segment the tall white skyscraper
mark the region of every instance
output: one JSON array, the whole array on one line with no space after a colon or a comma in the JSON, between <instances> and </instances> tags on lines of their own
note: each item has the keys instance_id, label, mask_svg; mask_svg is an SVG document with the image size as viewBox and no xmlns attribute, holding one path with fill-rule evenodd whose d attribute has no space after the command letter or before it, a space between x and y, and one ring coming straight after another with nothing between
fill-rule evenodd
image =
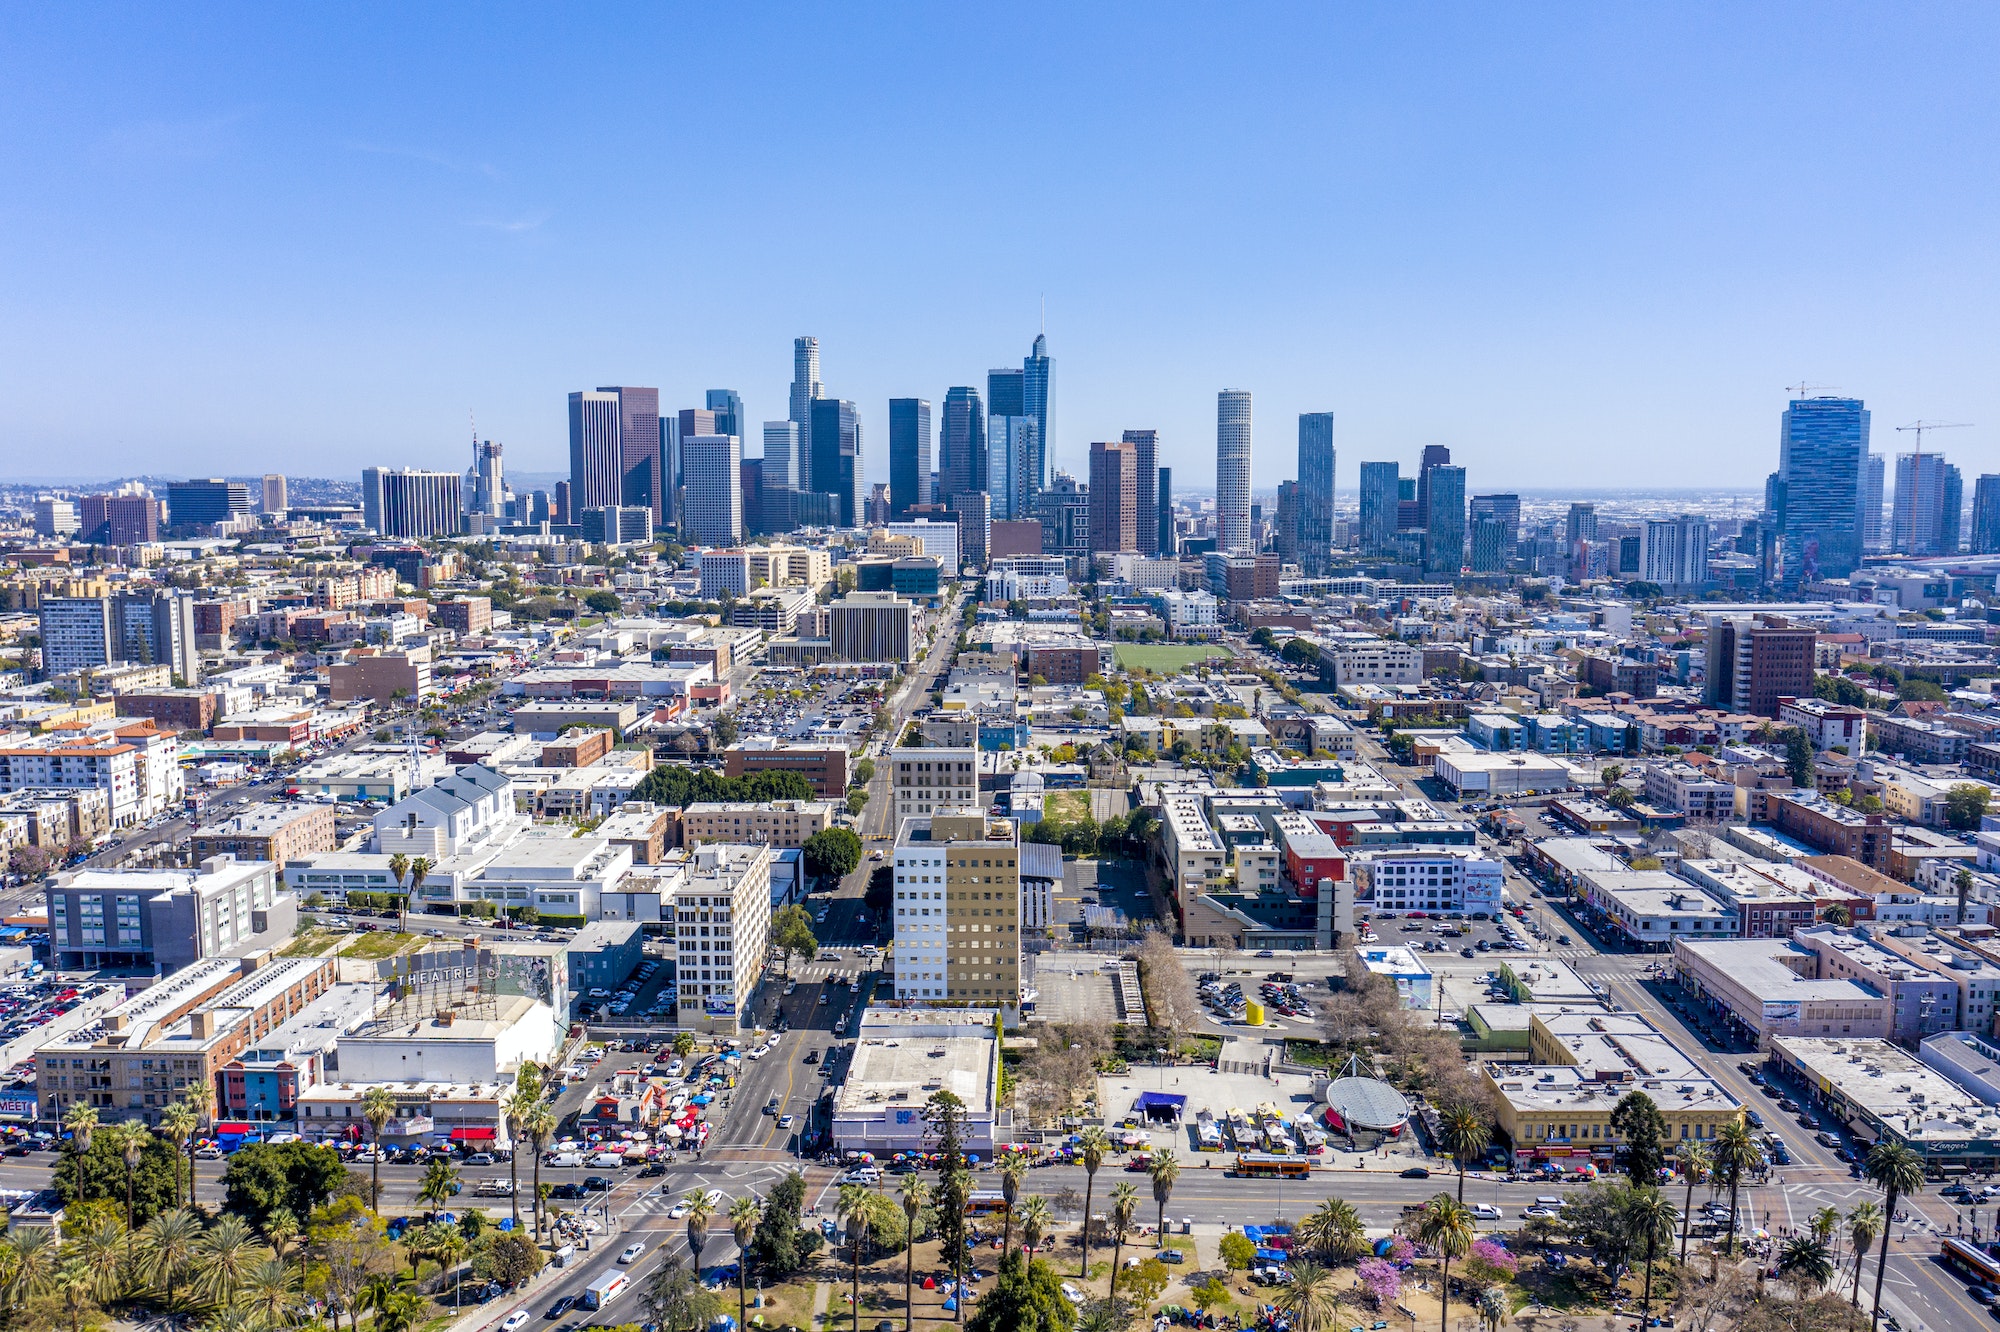
<instances>
[{"instance_id":1,"label":"tall white skyscraper","mask_svg":"<svg viewBox=\"0 0 2000 1332\"><path fill-rule=\"evenodd\" d=\"M683 530L688 540L706 545L734 546L741 543L745 531L741 485L741 441L736 435L691 435L682 441L685 506Z\"/></svg>"},{"instance_id":2,"label":"tall white skyscraper","mask_svg":"<svg viewBox=\"0 0 2000 1332\"><path fill-rule=\"evenodd\" d=\"M1707 557L1709 530L1705 516L1684 514L1672 519L1648 520L1644 527L1639 573L1640 580L1670 588L1695 586L1707 582Z\"/></svg>"},{"instance_id":3,"label":"tall white skyscraper","mask_svg":"<svg viewBox=\"0 0 2000 1332\"><path fill-rule=\"evenodd\" d=\"M1225 551L1245 551L1254 549L1250 518L1252 435L1252 414L1251 393L1241 390L1223 390L1218 396L1216 479L1219 547Z\"/></svg>"},{"instance_id":4,"label":"tall white skyscraper","mask_svg":"<svg viewBox=\"0 0 2000 1332\"><path fill-rule=\"evenodd\" d=\"M1864 460L1861 490L1860 528L1864 549L1878 551L1883 548L1883 532L1882 527L1885 485L1885 460L1882 455L1869 453Z\"/></svg>"},{"instance_id":5,"label":"tall white skyscraper","mask_svg":"<svg viewBox=\"0 0 2000 1332\"><path fill-rule=\"evenodd\" d=\"M809 456L811 429L812 402L823 396L823 385L820 379L819 349L816 336L801 336L794 339L794 378L791 385L788 418L797 428L798 461L796 487L801 487L806 475L803 459Z\"/></svg>"},{"instance_id":6,"label":"tall white skyscraper","mask_svg":"<svg viewBox=\"0 0 2000 1332\"><path fill-rule=\"evenodd\" d=\"M1947 463L1943 454L1902 453L1897 455L1896 483L1893 500L1892 550L1898 553L1921 556L1942 553L1945 528Z\"/></svg>"},{"instance_id":7,"label":"tall white skyscraper","mask_svg":"<svg viewBox=\"0 0 2000 1332\"><path fill-rule=\"evenodd\" d=\"M260 511L266 514L274 514L283 513L288 508L286 477L282 474L265 474L262 478Z\"/></svg>"}]
</instances>

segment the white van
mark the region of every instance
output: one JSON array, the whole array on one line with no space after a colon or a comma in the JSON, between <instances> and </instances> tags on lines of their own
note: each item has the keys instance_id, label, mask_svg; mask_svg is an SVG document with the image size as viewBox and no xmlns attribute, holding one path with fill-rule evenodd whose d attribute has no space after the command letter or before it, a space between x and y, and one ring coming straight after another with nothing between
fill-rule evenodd
<instances>
[{"instance_id":1,"label":"white van","mask_svg":"<svg viewBox=\"0 0 2000 1332\"><path fill-rule=\"evenodd\" d=\"M589 1158L588 1163L591 1168L615 1168L623 1165L623 1154L619 1152L600 1152Z\"/></svg>"},{"instance_id":2,"label":"white van","mask_svg":"<svg viewBox=\"0 0 2000 1332\"><path fill-rule=\"evenodd\" d=\"M579 1167L583 1165L584 1159L580 1152L558 1152L549 1154L544 1160L544 1165L553 1168Z\"/></svg>"}]
</instances>

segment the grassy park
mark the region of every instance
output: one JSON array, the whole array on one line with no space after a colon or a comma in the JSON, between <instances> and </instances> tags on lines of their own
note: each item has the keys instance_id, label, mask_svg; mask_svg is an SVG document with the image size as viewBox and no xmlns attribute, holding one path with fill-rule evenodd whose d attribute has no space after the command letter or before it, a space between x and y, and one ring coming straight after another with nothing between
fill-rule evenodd
<instances>
[{"instance_id":1,"label":"grassy park","mask_svg":"<svg viewBox=\"0 0 2000 1332\"><path fill-rule=\"evenodd\" d=\"M1141 668L1160 674L1170 675L1185 671L1209 659L1228 659L1234 655L1228 648L1211 644L1142 644L1120 643L1115 649L1118 668L1128 671Z\"/></svg>"}]
</instances>

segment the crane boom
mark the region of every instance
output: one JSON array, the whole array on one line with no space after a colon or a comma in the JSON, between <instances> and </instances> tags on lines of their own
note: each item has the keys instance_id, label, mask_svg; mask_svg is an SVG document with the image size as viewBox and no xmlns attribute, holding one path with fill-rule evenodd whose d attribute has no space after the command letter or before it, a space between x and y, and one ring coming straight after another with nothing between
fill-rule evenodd
<instances>
[{"instance_id":1,"label":"crane boom","mask_svg":"<svg viewBox=\"0 0 2000 1332\"><path fill-rule=\"evenodd\" d=\"M1916 439L1915 456L1921 458L1924 432L1941 429L1969 428L1972 423L1959 423L1929 422L1921 420L1910 424L1896 427L1898 432L1914 432Z\"/></svg>"}]
</instances>

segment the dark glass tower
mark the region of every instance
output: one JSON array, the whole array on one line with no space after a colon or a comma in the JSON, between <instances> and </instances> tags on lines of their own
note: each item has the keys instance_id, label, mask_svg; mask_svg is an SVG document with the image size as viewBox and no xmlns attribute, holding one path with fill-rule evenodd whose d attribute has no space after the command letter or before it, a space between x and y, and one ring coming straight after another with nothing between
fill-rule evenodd
<instances>
[{"instance_id":1,"label":"dark glass tower","mask_svg":"<svg viewBox=\"0 0 2000 1332\"><path fill-rule=\"evenodd\" d=\"M890 510L896 519L906 518L912 505L930 503L931 445L931 407L928 400L917 398L896 398L889 402Z\"/></svg>"},{"instance_id":2,"label":"dark glass tower","mask_svg":"<svg viewBox=\"0 0 2000 1332\"><path fill-rule=\"evenodd\" d=\"M1365 555L1379 555L1394 551L1398 529L1401 482L1398 464L1394 462L1365 462L1360 465L1359 502L1360 548Z\"/></svg>"},{"instance_id":3,"label":"dark glass tower","mask_svg":"<svg viewBox=\"0 0 2000 1332\"><path fill-rule=\"evenodd\" d=\"M1178 555L1173 509L1171 478L1172 473L1170 467L1159 467L1156 471L1157 497L1156 521L1157 527L1157 553L1162 556L1172 558Z\"/></svg>"},{"instance_id":4,"label":"dark glass tower","mask_svg":"<svg viewBox=\"0 0 2000 1332\"><path fill-rule=\"evenodd\" d=\"M1158 434L1156 430L1124 430L1122 441L1135 447L1137 511L1141 516L1138 537L1138 549L1141 553L1158 554L1155 526L1148 518L1157 511Z\"/></svg>"},{"instance_id":5,"label":"dark glass tower","mask_svg":"<svg viewBox=\"0 0 2000 1332\"><path fill-rule=\"evenodd\" d=\"M1031 495L1038 494L1047 482L1049 458L1055 445L1051 433L1053 414L1053 360L1047 355L1046 336L1038 334L1023 364L1023 413L1036 420L1035 451L1030 465L1029 486Z\"/></svg>"},{"instance_id":6,"label":"dark glass tower","mask_svg":"<svg viewBox=\"0 0 2000 1332\"><path fill-rule=\"evenodd\" d=\"M986 488L986 465L985 412L979 388L960 385L947 390L939 436L938 465L939 476L937 502L948 504L954 495Z\"/></svg>"},{"instance_id":7,"label":"dark glass tower","mask_svg":"<svg viewBox=\"0 0 2000 1332\"><path fill-rule=\"evenodd\" d=\"M1776 475L1782 543L1780 576L1785 583L1796 583L1849 576L1860 564L1861 543L1857 520L1863 471L1868 452L1870 415L1859 399L1820 397L1792 400L1782 417L1780 464Z\"/></svg>"},{"instance_id":8,"label":"dark glass tower","mask_svg":"<svg viewBox=\"0 0 2000 1332\"><path fill-rule=\"evenodd\" d=\"M1335 452L1333 440L1334 415L1330 413L1306 413L1300 415L1295 508L1297 528L1296 551L1302 570L1310 576L1325 575L1331 567L1334 532L1333 506L1335 473Z\"/></svg>"},{"instance_id":9,"label":"dark glass tower","mask_svg":"<svg viewBox=\"0 0 2000 1332\"><path fill-rule=\"evenodd\" d=\"M833 495L833 520L836 526L851 528L860 525L863 513L859 489L862 475L861 429L855 407L852 401L822 398L811 403L812 426L810 443L811 491Z\"/></svg>"},{"instance_id":10,"label":"dark glass tower","mask_svg":"<svg viewBox=\"0 0 2000 1332\"><path fill-rule=\"evenodd\" d=\"M1463 568L1466 536L1465 468L1439 464L1428 469L1425 474L1428 485L1423 544L1423 566L1426 577L1456 578Z\"/></svg>"}]
</instances>

